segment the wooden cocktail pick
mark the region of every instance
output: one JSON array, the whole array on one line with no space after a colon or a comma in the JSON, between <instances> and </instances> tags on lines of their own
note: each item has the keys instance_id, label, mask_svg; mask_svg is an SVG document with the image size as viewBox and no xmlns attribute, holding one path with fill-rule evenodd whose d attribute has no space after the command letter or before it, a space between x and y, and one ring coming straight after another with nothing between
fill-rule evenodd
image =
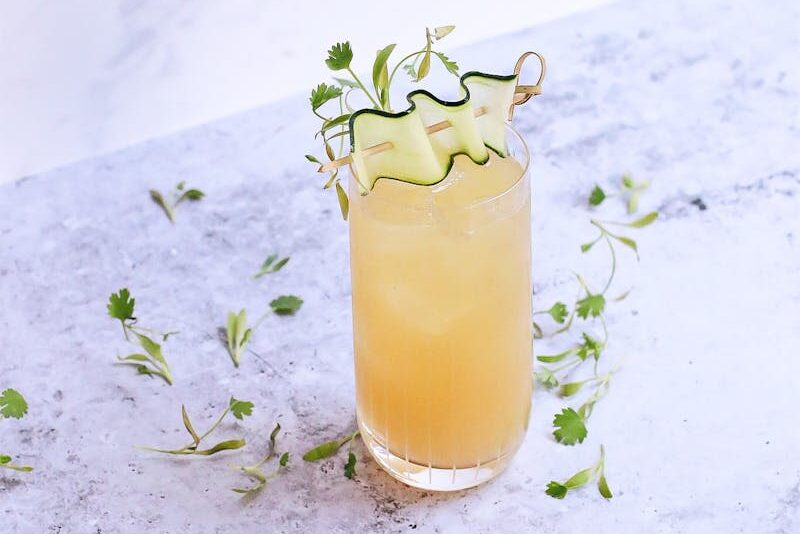
<instances>
[{"instance_id":1,"label":"wooden cocktail pick","mask_svg":"<svg viewBox=\"0 0 800 534\"><path fill-rule=\"evenodd\" d=\"M544 57L537 52L529 51L521 55L515 65L514 74L518 76L526 59L532 55L536 56L540 63L540 73L537 81L534 85L516 84L513 101L508 111L508 120L512 121L515 106L521 105L542 92L541 86L546 72L546 63ZM351 163L353 158L350 154L323 164L319 167L318 172L328 172ZM362 156L367 157L393 148L393 144L388 141L367 148L361 151ZM429 135L451 127L451 123L445 120L431 125L426 128L426 133ZM487 110L483 105L473 110L476 118L485 114Z\"/></svg>"}]
</instances>

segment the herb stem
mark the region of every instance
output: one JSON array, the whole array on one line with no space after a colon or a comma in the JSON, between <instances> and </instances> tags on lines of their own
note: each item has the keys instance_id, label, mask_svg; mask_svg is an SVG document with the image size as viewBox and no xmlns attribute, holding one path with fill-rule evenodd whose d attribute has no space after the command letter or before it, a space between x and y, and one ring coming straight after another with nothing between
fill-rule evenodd
<instances>
[{"instance_id":1,"label":"herb stem","mask_svg":"<svg viewBox=\"0 0 800 534\"><path fill-rule=\"evenodd\" d=\"M394 77L397 71L404 63L410 59L418 56L423 54L427 51L423 49L423 50L418 51L410 54L401 59L395 66L390 74L389 79L387 86L390 87L392 83Z\"/></svg>"},{"instance_id":2,"label":"herb stem","mask_svg":"<svg viewBox=\"0 0 800 534\"><path fill-rule=\"evenodd\" d=\"M327 118L318 113L315 109L312 109L312 113L325 122L327 122L331 120L330 118Z\"/></svg>"},{"instance_id":3,"label":"herb stem","mask_svg":"<svg viewBox=\"0 0 800 534\"><path fill-rule=\"evenodd\" d=\"M352 69L348 65L347 70L352 77L355 81L365 93L368 97L376 109L382 109L382 108L358 77Z\"/></svg>"},{"instance_id":4,"label":"herb stem","mask_svg":"<svg viewBox=\"0 0 800 534\"><path fill-rule=\"evenodd\" d=\"M213 432L221 423L230 410L230 402L214 424L202 435L200 437L198 441L201 441Z\"/></svg>"},{"instance_id":5,"label":"herb stem","mask_svg":"<svg viewBox=\"0 0 800 534\"><path fill-rule=\"evenodd\" d=\"M601 228L601 231L604 238L608 245L611 256L612 262L611 271L607 282L602 292L601 292L604 296L610 287L614 277L616 269L616 255L614 247L608 235L607 231Z\"/></svg>"}]
</instances>

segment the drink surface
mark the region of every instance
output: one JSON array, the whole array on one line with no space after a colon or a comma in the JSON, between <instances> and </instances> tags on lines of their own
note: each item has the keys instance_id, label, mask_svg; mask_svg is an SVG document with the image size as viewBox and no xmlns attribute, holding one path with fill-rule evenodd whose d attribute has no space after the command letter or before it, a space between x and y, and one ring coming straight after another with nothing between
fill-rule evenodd
<instances>
[{"instance_id":1,"label":"drink surface","mask_svg":"<svg viewBox=\"0 0 800 534\"><path fill-rule=\"evenodd\" d=\"M472 468L514 452L521 441L527 426L532 386L530 191L527 174L513 157L501 158L492 153L489 163L481 166L460 155L445 180L434 186L418 186L381 178L367 196L351 195L350 230L357 406L361 427L393 454L415 464L444 468ZM357 190L351 179L351 192Z\"/></svg>"}]
</instances>

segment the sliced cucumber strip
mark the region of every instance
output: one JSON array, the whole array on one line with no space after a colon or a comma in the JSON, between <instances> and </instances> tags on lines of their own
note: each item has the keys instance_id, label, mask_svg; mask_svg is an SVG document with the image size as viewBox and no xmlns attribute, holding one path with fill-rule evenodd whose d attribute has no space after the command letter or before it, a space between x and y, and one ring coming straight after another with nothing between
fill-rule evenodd
<instances>
[{"instance_id":1,"label":"sliced cucumber strip","mask_svg":"<svg viewBox=\"0 0 800 534\"><path fill-rule=\"evenodd\" d=\"M506 155L505 126L509 108L512 104L517 80L516 75L498 76L469 71L460 78L461 98L452 102L440 100L427 91L415 91L406 96L411 106L398 114L371 109L356 111L350 118L351 155L356 177L364 193L369 192L379 178L388 178L421 185L433 185L445 179L457 154L465 154L480 165L488 161L488 147L502 156ZM370 148L391 143L391 149L379 151Z\"/></svg>"}]
</instances>

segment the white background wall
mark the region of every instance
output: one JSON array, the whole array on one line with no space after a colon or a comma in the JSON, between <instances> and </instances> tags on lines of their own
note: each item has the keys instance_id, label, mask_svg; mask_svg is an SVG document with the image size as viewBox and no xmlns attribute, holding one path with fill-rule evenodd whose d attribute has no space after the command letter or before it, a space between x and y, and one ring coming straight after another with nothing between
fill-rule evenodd
<instances>
[{"instance_id":1,"label":"white background wall","mask_svg":"<svg viewBox=\"0 0 800 534\"><path fill-rule=\"evenodd\" d=\"M328 77L323 61L325 49L336 40L350 39L362 69L367 70L376 50L390 42L399 42L399 50L418 46L424 40L424 27L451 24L459 26L441 45L442 50L520 29L606 3L613 0L577 0L566 2L535 0L463 0L458 2L349 0L345 2L266 0L187 1L83 0L0 0L0 183L191 126L310 89L311 85Z\"/></svg>"}]
</instances>

